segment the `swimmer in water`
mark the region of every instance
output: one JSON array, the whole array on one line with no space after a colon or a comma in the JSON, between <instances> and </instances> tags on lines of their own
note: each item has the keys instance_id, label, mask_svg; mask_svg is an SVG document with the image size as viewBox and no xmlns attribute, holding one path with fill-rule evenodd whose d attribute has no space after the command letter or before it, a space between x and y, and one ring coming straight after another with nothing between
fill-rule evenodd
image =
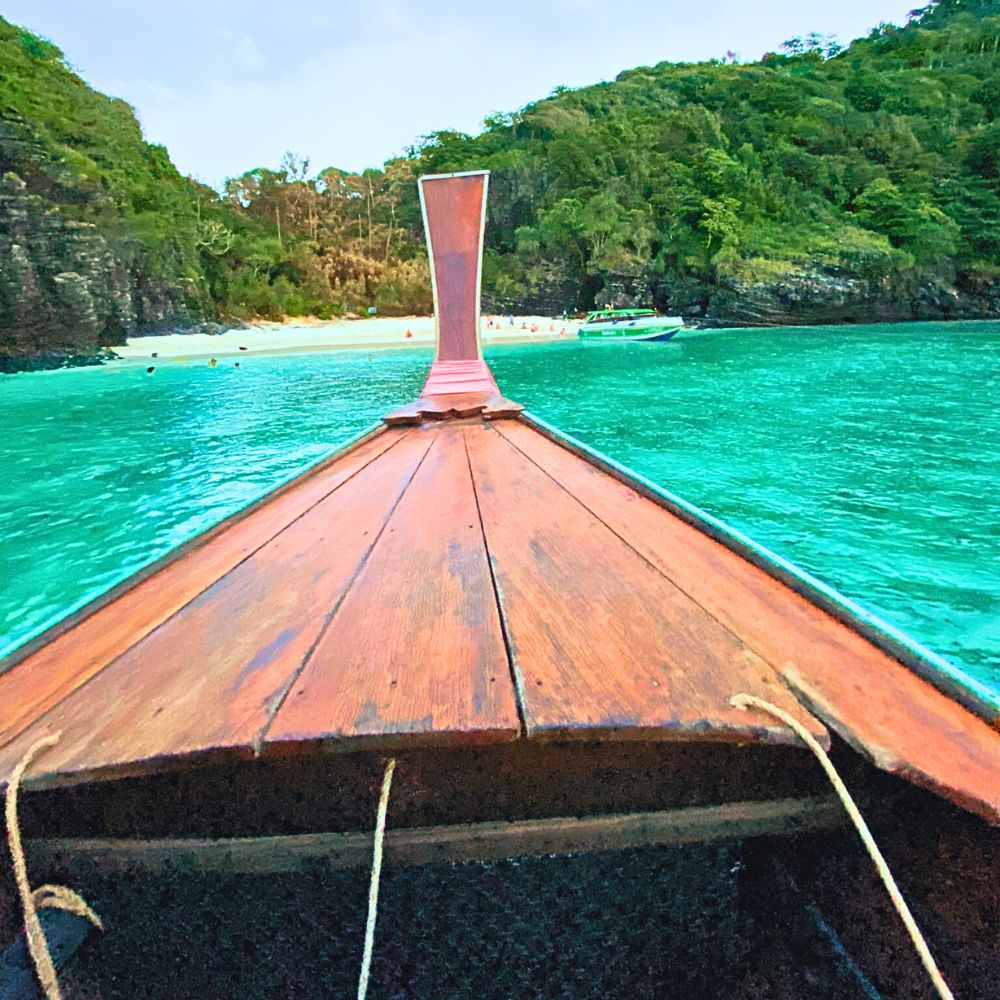
<instances>
[{"instance_id":1,"label":"swimmer in water","mask_svg":"<svg viewBox=\"0 0 1000 1000\"><path fill-rule=\"evenodd\" d=\"M208 363L209 368L210 367L216 367L217 365L217 359L213 358L211 358Z\"/></svg>"},{"instance_id":2,"label":"swimmer in water","mask_svg":"<svg viewBox=\"0 0 1000 1000\"><path fill-rule=\"evenodd\" d=\"M148 375L152 374L155 370L155 366L148 366L146 370L147 375Z\"/></svg>"}]
</instances>

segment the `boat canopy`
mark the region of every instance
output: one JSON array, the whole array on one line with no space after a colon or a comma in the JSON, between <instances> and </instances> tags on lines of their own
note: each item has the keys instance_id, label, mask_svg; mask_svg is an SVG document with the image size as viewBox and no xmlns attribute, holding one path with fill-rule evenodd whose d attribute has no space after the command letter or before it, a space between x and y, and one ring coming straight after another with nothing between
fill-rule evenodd
<instances>
[{"instance_id":1,"label":"boat canopy","mask_svg":"<svg viewBox=\"0 0 1000 1000\"><path fill-rule=\"evenodd\" d=\"M591 311L587 313L586 321L591 322L598 320L633 319L654 316L658 315L654 309L626 308L622 309L607 309Z\"/></svg>"}]
</instances>

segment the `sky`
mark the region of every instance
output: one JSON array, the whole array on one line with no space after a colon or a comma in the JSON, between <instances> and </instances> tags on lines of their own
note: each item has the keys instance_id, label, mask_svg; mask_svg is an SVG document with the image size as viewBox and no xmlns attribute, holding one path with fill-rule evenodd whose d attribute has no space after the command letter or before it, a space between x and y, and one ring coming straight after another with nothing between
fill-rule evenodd
<instances>
[{"instance_id":1,"label":"sky","mask_svg":"<svg viewBox=\"0 0 1000 1000\"><path fill-rule=\"evenodd\" d=\"M557 85L576 87L614 78L621 70L668 61L697 61L736 53L742 60L756 59L786 39L813 31L836 34L845 44L881 21L903 23L917 0L743 0L424 0L140 0L0 0L0 15L57 43L74 69L94 88L126 100L136 109L148 141L165 144L179 170L212 185L259 166L276 167L286 149L310 158L313 173L329 165L351 170L380 165L432 131L448 128L476 134L488 113L514 110L548 95Z\"/></svg>"}]
</instances>

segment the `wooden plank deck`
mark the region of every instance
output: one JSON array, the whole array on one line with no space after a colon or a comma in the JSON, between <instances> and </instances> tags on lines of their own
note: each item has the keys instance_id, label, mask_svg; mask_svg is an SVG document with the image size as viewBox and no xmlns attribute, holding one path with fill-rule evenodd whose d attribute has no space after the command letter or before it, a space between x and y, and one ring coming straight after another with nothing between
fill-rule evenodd
<instances>
[{"instance_id":1,"label":"wooden plank deck","mask_svg":"<svg viewBox=\"0 0 1000 1000\"><path fill-rule=\"evenodd\" d=\"M234 516L189 544L181 558L174 558L134 587L125 589L116 599L93 614L81 616L78 622L0 675L0 747L84 683L294 520L403 438L400 431L386 431L336 459L334 466L324 465L277 493L266 505Z\"/></svg>"},{"instance_id":2,"label":"wooden plank deck","mask_svg":"<svg viewBox=\"0 0 1000 1000\"><path fill-rule=\"evenodd\" d=\"M267 745L322 740L353 746L373 744L383 748L431 743L480 742L515 739L520 728L500 622L465 450L462 428L445 426L419 433L434 443L371 556L267 732Z\"/></svg>"},{"instance_id":3,"label":"wooden plank deck","mask_svg":"<svg viewBox=\"0 0 1000 1000\"><path fill-rule=\"evenodd\" d=\"M902 775L945 795L996 822L1000 817L1000 733L843 624L737 554L523 423L506 422L495 425L497 432L581 502L593 515L655 566L778 671L809 708L842 737L887 771Z\"/></svg>"},{"instance_id":4,"label":"wooden plank deck","mask_svg":"<svg viewBox=\"0 0 1000 1000\"><path fill-rule=\"evenodd\" d=\"M320 469L255 512L236 520L0 676L0 692L13 694L0 743L0 782L38 736L62 731L61 743L38 761L28 779L38 784L69 783L139 773L209 757L357 749L397 751L439 744L471 746L510 739L795 743L795 736L771 718L734 710L728 698L740 691L770 700L796 715L825 743L828 725L885 769L910 778L993 820L1000 820L1000 734L779 581L517 418L487 421L479 414L387 432Z\"/></svg>"},{"instance_id":5,"label":"wooden plank deck","mask_svg":"<svg viewBox=\"0 0 1000 1000\"><path fill-rule=\"evenodd\" d=\"M51 686L34 723L6 740L0 752L1 778L38 736L61 731L61 743L42 758L32 774L59 783L129 775L211 756L350 748L402 749L440 743L472 745L518 737L523 716L529 738L681 739L792 742L792 734L769 719L755 719L728 706L728 696L740 689L774 700L800 716L822 740L827 733L780 684L772 668L604 526L502 436L473 420L437 422L364 446L182 559L164 587L168 600L146 606L144 584L78 626L68 666L78 670L63 691ZM31 657L7 674L29 688L36 669ZM117 621L113 643L98 626L104 619ZM501 581L502 599L494 589L494 570ZM51 645L35 656L54 656Z\"/></svg>"},{"instance_id":6,"label":"wooden plank deck","mask_svg":"<svg viewBox=\"0 0 1000 1000\"><path fill-rule=\"evenodd\" d=\"M26 732L0 750L0 775L6 775L28 746L42 734L62 732L60 744L45 755L44 769L64 774L121 775L152 767L170 757L226 751L249 756L253 744L351 581L432 442L416 433L398 441L385 462L373 463L348 455L345 467L332 473L333 492L309 493L323 497L309 508L286 505L279 523L286 525L235 567L219 574L215 549L196 552L183 564L205 590L151 632L137 631L133 644L87 683L74 690ZM243 537L245 521L217 538L219 547Z\"/></svg>"}]
</instances>

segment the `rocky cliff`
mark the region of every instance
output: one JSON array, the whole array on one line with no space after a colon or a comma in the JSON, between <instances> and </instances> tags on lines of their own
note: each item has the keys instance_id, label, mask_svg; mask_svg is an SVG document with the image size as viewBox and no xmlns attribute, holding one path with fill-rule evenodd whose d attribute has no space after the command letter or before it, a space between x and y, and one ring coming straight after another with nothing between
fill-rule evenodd
<instances>
[{"instance_id":1,"label":"rocky cliff","mask_svg":"<svg viewBox=\"0 0 1000 1000\"><path fill-rule=\"evenodd\" d=\"M732 276L721 279L719 285L708 294L707 307L697 306L686 311L691 318L702 320L705 325L721 327L893 322L924 320L979 319L1000 318L1000 279L983 280L962 288L942 276L910 275L902 279L873 279L844 268L803 265L800 269L768 281L748 281Z\"/></svg>"},{"instance_id":2,"label":"rocky cliff","mask_svg":"<svg viewBox=\"0 0 1000 1000\"><path fill-rule=\"evenodd\" d=\"M131 106L93 90L72 71L56 46L0 18L0 371L98 359L110 344L122 343L127 335L189 325L214 310L197 245L204 189L178 173L163 148L147 143Z\"/></svg>"},{"instance_id":3,"label":"rocky cliff","mask_svg":"<svg viewBox=\"0 0 1000 1000\"><path fill-rule=\"evenodd\" d=\"M8 368L19 358L19 365L57 363L63 358L82 359L99 357L105 348L120 343L131 334L190 323L192 317L179 284L145 275L145 248L136 239L123 236L113 242L92 223L68 219L37 195L30 194L20 176L10 171L0 179L0 355L8 358Z\"/></svg>"}]
</instances>

